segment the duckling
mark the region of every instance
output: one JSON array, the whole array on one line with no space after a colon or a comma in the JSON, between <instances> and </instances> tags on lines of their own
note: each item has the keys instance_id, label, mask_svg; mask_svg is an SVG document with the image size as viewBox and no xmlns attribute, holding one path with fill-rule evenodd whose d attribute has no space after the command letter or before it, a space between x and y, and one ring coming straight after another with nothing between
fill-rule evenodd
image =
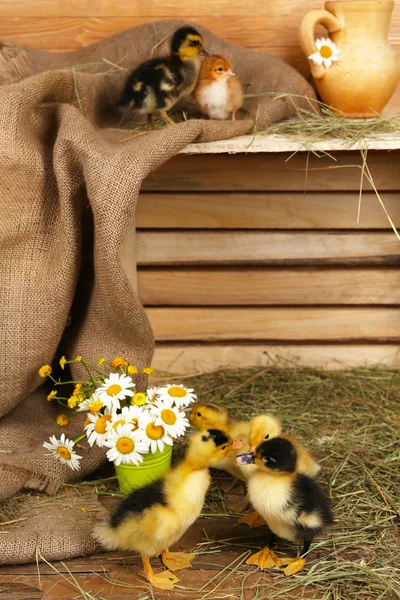
<instances>
[{"instance_id":1,"label":"duckling","mask_svg":"<svg viewBox=\"0 0 400 600\"><path fill-rule=\"evenodd\" d=\"M231 421L226 410L218 405L210 403L196 403L192 408L189 418L190 423L198 430L202 430L212 427L220 429L226 432L234 439L242 441L242 448L231 454L213 466L214 468L226 471L232 475L235 479L229 486L224 488L227 493L231 492L238 483L247 481L251 469L248 465L244 468L237 463L236 458L239 452L248 452L253 439L250 435L251 426L253 423L253 432L254 440L257 440L262 430L262 439L272 438L279 435L281 431L281 426L279 420L269 415L265 415L257 417L251 421ZM251 528L255 528L265 525L265 520L256 512L254 511L245 515L238 519L238 523L247 523Z\"/></svg>"},{"instance_id":2,"label":"duckling","mask_svg":"<svg viewBox=\"0 0 400 600\"><path fill-rule=\"evenodd\" d=\"M194 434L190 442L184 460L163 478L131 493L124 499L110 519L96 527L94 537L108 550L134 550L141 553L146 579L155 587L167 590L174 589L174 584L179 581L171 571L188 567L195 554L189 553L171 553L168 548L177 541L199 516L210 481L209 467L222 460L228 453L237 448L237 443L223 431L212 429ZM168 570L154 575L149 558L160 554Z\"/></svg>"},{"instance_id":3,"label":"duckling","mask_svg":"<svg viewBox=\"0 0 400 600\"><path fill-rule=\"evenodd\" d=\"M251 452L264 441L279 436L288 440L295 446L298 457L298 471L303 474L313 477L317 475L320 470L320 466L315 461L311 455L298 440L289 434L282 434L280 428L274 428L274 423L275 419L265 415L261 415L252 419L250 423L249 440L250 447L249 451Z\"/></svg>"},{"instance_id":4,"label":"duckling","mask_svg":"<svg viewBox=\"0 0 400 600\"><path fill-rule=\"evenodd\" d=\"M190 423L199 431L210 428L216 428L221 430L228 434L235 440L240 440L244 443L240 452L245 452L249 451L249 444L250 424L254 421L234 421L230 420L228 413L225 409L215 404L209 403L198 403L193 405L189 418ZM244 470L236 463L236 454L232 454L213 466L217 469L226 471L235 477L238 481L246 481L249 472L248 467ZM280 434L281 430L279 421L275 418L264 414L262 423L264 427L263 432L263 438L268 434L271 438Z\"/></svg>"},{"instance_id":5,"label":"duckling","mask_svg":"<svg viewBox=\"0 0 400 600\"><path fill-rule=\"evenodd\" d=\"M333 519L329 501L314 479L299 471L299 455L294 443L285 437L280 436L263 442L251 453L239 455L236 460L242 465L255 463L256 470L252 469L248 481L248 495L251 502L256 509L264 518L271 532L268 545L247 560L247 564L255 564L261 568L278 567L287 575L295 574L304 567L305 561L304 557L308 552L313 539L332 523ZM275 536L294 542L304 542L299 558L278 558L273 551Z\"/></svg>"},{"instance_id":6,"label":"duckling","mask_svg":"<svg viewBox=\"0 0 400 600\"><path fill-rule=\"evenodd\" d=\"M147 115L147 130L154 129L154 115L158 112L163 119L170 124L175 124L166 111L176 104L183 96L191 94L198 80L201 59L199 55L207 55L203 48L203 39L196 29L189 27L182 27L174 33L171 44L171 55L163 57L151 59L139 65L130 75L119 99L119 106L127 106L139 113Z\"/></svg>"},{"instance_id":7,"label":"duckling","mask_svg":"<svg viewBox=\"0 0 400 600\"><path fill-rule=\"evenodd\" d=\"M209 56L203 60L200 71L199 80L193 94L199 108L205 114L211 119L224 120L231 118L232 120L236 120L236 113L241 107L243 103L243 91L242 86L232 69L232 65L225 57L217 56Z\"/></svg>"}]
</instances>

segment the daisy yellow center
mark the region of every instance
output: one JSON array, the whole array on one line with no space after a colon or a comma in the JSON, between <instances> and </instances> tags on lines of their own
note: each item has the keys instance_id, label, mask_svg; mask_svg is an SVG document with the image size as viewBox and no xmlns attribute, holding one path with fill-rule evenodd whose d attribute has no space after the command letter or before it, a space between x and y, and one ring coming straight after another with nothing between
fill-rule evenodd
<instances>
[{"instance_id":1,"label":"daisy yellow center","mask_svg":"<svg viewBox=\"0 0 400 600\"><path fill-rule=\"evenodd\" d=\"M121 420L117 420L113 425L114 430L116 431L116 430L118 426L118 425L126 423L125 422L122 418Z\"/></svg>"},{"instance_id":2,"label":"daisy yellow center","mask_svg":"<svg viewBox=\"0 0 400 600\"><path fill-rule=\"evenodd\" d=\"M172 410L168 409L164 409L161 413L161 417L166 424L169 425L173 425L175 424L177 419L176 415Z\"/></svg>"},{"instance_id":3,"label":"daisy yellow center","mask_svg":"<svg viewBox=\"0 0 400 600\"><path fill-rule=\"evenodd\" d=\"M168 390L168 394L173 397L182 397L186 396L186 391L185 389L178 386L171 386Z\"/></svg>"},{"instance_id":4,"label":"daisy yellow center","mask_svg":"<svg viewBox=\"0 0 400 600\"><path fill-rule=\"evenodd\" d=\"M132 430L134 431L138 429L139 425L138 423L138 419L137 418L133 418L130 422L132 426Z\"/></svg>"},{"instance_id":5,"label":"daisy yellow center","mask_svg":"<svg viewBox=\"0 0 400 600\"><path fill-rule=\"evenodd\" d=\"M164 428L161 426L156 426L153 421L147 425L146 429L146 433L148 437L152 440L159 440L164 434Z\"/></svg>"},{"instance_id":6,"label":"daisy yellow center","mask_svg":"<svg viewBox=\"0 0 400 600\"><path fill-rule=\"evenodd\" d=\"M70 460L71 458L71 454L67 447L61 446L57 448L57 452L60 457L66 460Z\"/></svg>"},{"instance_id":7,"label":"daisy yellow center","mask_svg":"<svg viewBox=\"0 0 400 600\"><path fill-rule=\"evenodd\" d=\"M320 51L320 55L324 58L326 59L331 57L332 55L332 50L329 46L325 45L321 47Z\"/></svg>"},{"instance_id":8,"label":"daisy yellow center","mask_svg":"<svg viewBox=\"0 0 400 600\"><path fill-rule=\"evenodd\" d=\"M103 415L97 419L94 429L98 434L104 434L106 430L107 422L111 421L111 417L106 415Z\"/></svg>"},{"instance_id":9,"label":"daisy yellow center","mask_svg":"<svg viewBox=\"0 0 400 600\"><path fill-rule=\"evenodd\" d=\"M112 384L107 388L106 393L110 396L115 396L122 391L122 387L118 384Z\"/></svg>"},{"instance_id":10,"label":"daisy yellow center","mask_svg":"<svg viewBox=\"0 0 400 600\"><path fill-rule=\"evenodd\" d=\"M127 454L131 453L134 449L135 445L132 439L131 439L127 437L120 437L116 443L116 447L119 453L123 454Z\"/></svg>"}]
</instances>

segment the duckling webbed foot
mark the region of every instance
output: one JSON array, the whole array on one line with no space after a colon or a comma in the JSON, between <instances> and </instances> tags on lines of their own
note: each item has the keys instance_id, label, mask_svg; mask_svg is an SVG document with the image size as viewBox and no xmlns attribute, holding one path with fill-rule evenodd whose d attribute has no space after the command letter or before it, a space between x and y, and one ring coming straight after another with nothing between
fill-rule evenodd
<instances>
[{"instance_id":1,"label":"duckling webbed foot","mask_svg":"<svg viewBox=\"0 0 400 600\"><path fill-rule=\"evenodd\" d=\"M279 569L287 576L293 575L303 569L305 563L305 559L300 557L296 559L282 558L278 559L281 565L288 565L286 566L279 566Z\"/></svg>"},{"instance_id":2,"label":"duckling webbed foot","mask_svg":"<svg viewBox=\"0 0 400 600\"><path fill-rule=\"evenodd\" d=\"M182 569L192 567L191 562L195 557L195 553L177 552L170 552L166 548L161 554L163 563L170 571L174 571Z\"/></svg>"},{"instance_id":3,"label":"duckling webbed foot","mask_svg":"<svg viewBox=\"0 0 400 600\"><path fill-rule=\"evenodd\" d=\"M158 574L155 574L150 564L149 556L145 555L142 555L142 560L144 568L145 576L147 580L154 587L165 590L172 590L175 584L180 581L174 574L169 571L164 571Z\"/></svg>"},{"instance_id":4,"label":"duckling webbed foot","mask_svg":"<svg viewBox=\"0 0 400 600\"><path fill-rule=\"evenodd\" d=\"M175 123L171 117L167 114L166 110L160 110L159 112L162 119L171 125L175 125Z\"/></svg>"},{"instance_id":5,"label":"duckling webbed foot","mask_svg":"<svg viewBox=\"0 0 400 600\"><path fill-rule=\"evenodd\" d=\"M258 512L255 511L244 515L238 519L238 523L241 524L246 524L251 528L257 528L266 525L266 521L263 518Z\"/></svg>"},{"instance_id":6,"label":"duckling webbed foot","mask_svg":"<svg viewBox=\"0 0 400 600\"><path fill-rule=\"evenodd\" d=\"M264 547L262 550L249 557L245 563L250 565L253 564L257 566L262 569L266 569L277 566L279 560L276 554L270 548Z\"/></svg>"},{"instance_id":7,"label":"duckling webbed foot","mask_svg":"<svg viewBox=\"0 0 400 600\"><path fill-rule=\"evenodd\" d=\"M304 541L304 544L299 558L280 558L278 567L287 576L293 575L303 569L306 561L304 557L309 550L312 541Z\"/></svg>"}]
</instances>

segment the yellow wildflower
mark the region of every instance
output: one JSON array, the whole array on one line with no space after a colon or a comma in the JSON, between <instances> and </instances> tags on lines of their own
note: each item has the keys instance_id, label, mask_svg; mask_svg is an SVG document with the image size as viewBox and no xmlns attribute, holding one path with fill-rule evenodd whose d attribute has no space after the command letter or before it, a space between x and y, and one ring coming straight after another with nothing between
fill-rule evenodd
<instances>
[{"instance_id":1,"label":"yellow wildflower","mask_svg":"<svg viewBox=\"0 0 400 600\"><path fill-rule=\"evenodd\" d=\"M56 423L60 426L67 426L69 421L68 416L65 414L61 414L57 416Z\"/></svg>"},{"instance_id":2,"label":"yellow wildflower","mask_svg":"<svg viewBox=\"0 0 400 600\"><path fill-rule=\"evenodd\" d=\"M82 390L82 384L78 383L77 385L76 383L73 393L74 396L80 394L80 393Z\"/></svg>"},{"instance_id":3,"label":"yellow wildflower","mask_svg":"<svg viewBox=\"0 0 400 600\"><path fill-rule=\"evenodd\" d=\"M38 373L40 377L45 378L49 376L52 372L52 369L50 365L46 364L47 365L43 365L39 370Z\"/></svg>"},{"instance_id":4,"label":"yellow wildflower","mask_svg":"<svg viewBox=\"0 0 400 600\"><path fill-rule=\"evenodd\" d=\"M136 366L132 365L128 365L127 371L129 375L133 375L138 373L138 370Z\"/></svg>"},{"instance_id":5,"label":"yellow wildflower","mask_svg":"<svg viewBox=\"0 0 400 600\"><path fill-rule=\"evenodd\" d=\"M118 357L113 360L112 359L111 365L113 369L116 369L120 367L124 367L128 365L127 361L123 358L122 357Z\"/></svg>"},{"instance_id":6,"label":"yellow wildflower","mask_svg":"<svg viewBox=\"0 0 400 600\"><path fill-rule=\"evenodd\" d=\"M106 491L108 489L106 484L102 483L98 486L98 490L101 491Z\"/></svg>"},{"instance_id":7,"label":"yellow wildflower","mask_svg":"<svg viewBox=\"0 0 400 600\"><path fill-rule=\"evenodd\" d=\"M153 373L154 371L155 370L150 367L145 367L147 368L143 368L142 371L145 374L149 375Z\"/></svg>"},{"instance_id":8,"label":"yellow wildflower","mask_svg":"<svg viewBox=\"0 0 400 600\"><path fill-rule=\"evenodd\" d=\"M47 395L47 400L50 401L57 395L57 391L56 390L52 390L48 396Z\"/></svg>"},{"instance_id":9,"label":"yellow wildflower","mask_svg":"<svg viewBox=\"0 0 400 600\"><path fill-rule=\"evenodd\" d=\"M74 409L81 400L79 395L72 395L68 400L68 406L70 409Z\"/></svg>"},{"instance_id":10,"label":"yellow wildflower","mask_svg":"<svg viewBox=\"0 0 400 600\"><path fill-rule=\"evenodd\" d=\"M87 509L85 507L81 507L80 510L81 511L85 513L87 512Z\"/></svg>"},{"instance_id":11,"label":"yellow wildflower","mask_svg":"<svg viewBox=\"0 0 400 600\"><path fill-rule=\"evenodd\" d=\"M100 358L97 362L98 366L100 366L105 362L105 358L104 357Z\"/></svg>"},{"instance_id":12,"label":"yellow wildflower","mask_svg":"<svg viewBox=\"0 0 400 600\"><path fill-rule=\"evenodd\" d=\"M100 411L103 407L103 404L101 400L96 400L88 405L88 407L91 413L93 414Z\"/></svg>"},{"instance_id":13,"label":"yellow wildflower","mask_svg":"<svg viewBox=\"0 0 400 600\"><path fill-rule=\"evenodd\" d=\"M66 356L62 356L59 362L60 365L63 370L64 370L65 365L67 362L67 361L65 357Z\"/></svg>"},{"instance_id":14,"label":"yellow wildflower","mask_svg":"<svg viewBox=\"0 0 400 600\"><path fill-rule=\"evenodd\" d=\"M78 355L74 360L76 361L74 362L81 362L82 360L82 356Z\"/></svg>"},{"instance_id":15,"label":"yellow wildflower","mask_svg":"<svg viewBox=\"0 0 400 600\"><path fill-rule=\"evenodd\" d=\"M141 406L146 403L146 395L143 393L137 392L132 398L131 403L132 405Z\"/></svg>"}]
</instances>

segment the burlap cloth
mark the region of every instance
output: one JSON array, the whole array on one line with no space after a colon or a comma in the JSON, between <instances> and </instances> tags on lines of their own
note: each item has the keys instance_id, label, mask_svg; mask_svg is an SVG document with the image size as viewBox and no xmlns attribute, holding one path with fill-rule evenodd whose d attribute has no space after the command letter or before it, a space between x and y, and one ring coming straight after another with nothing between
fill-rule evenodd
<instances>
[{"instance_id":1,"label":"burlap cloth","mask_svg":"<svg viewBox=\"0 0 400 600\"><path fill-rule=\"evenodd\" d=\"M259 129L294 113L294 105L287 97L277 100L267 97L250 99L238 122L217 122L197 118L122 142L131 132L125 120L122 128L118 128L121 117L114 104L128 73L100 61L105 59L129 70L149 57L157 44L156 55L168 52L169 34L182 25L181 21L170 20L140 26L123 32L74 53L52 54L18 47L6 42L0 43L0 305L1 313L0 387L0 500L7 500L23 487L44 489L51 494L56 493L62 482L72 481L78 475L45 454L42 444L52 433L62 433L54 420L60 409L45 399L49 391L37 374L38 368L63 353L70 357L79 354L93 361L100 357L124 356L139 366L150 365L154 342L149 322L118 257L135 214L138 193L143 179L190 142L216 140L253 132L255 119ZM279 59L227 43L199 26L207 52L222 54L231 60L240 79L252 94L268 91L314 96L313 91L300 74ZM35 530L28 519L20 524L14 536L0 536L0 562L16 562L35 560ZM98 448L83 452L81 477L96 469L105 457ZM80 535L62 541L62 556L67 557L87 551ZM61 557L54 540L45 547L41 536L41 553L48 559ZM65 432L70 438L81 431L81 419L75 418ZM31 536L30 552L21 552L17 537L26 540ZM47 539L52 539L52 519L46 519ZM132 263L136 254L132 246Z\"/></svg>"}]
</instances>

